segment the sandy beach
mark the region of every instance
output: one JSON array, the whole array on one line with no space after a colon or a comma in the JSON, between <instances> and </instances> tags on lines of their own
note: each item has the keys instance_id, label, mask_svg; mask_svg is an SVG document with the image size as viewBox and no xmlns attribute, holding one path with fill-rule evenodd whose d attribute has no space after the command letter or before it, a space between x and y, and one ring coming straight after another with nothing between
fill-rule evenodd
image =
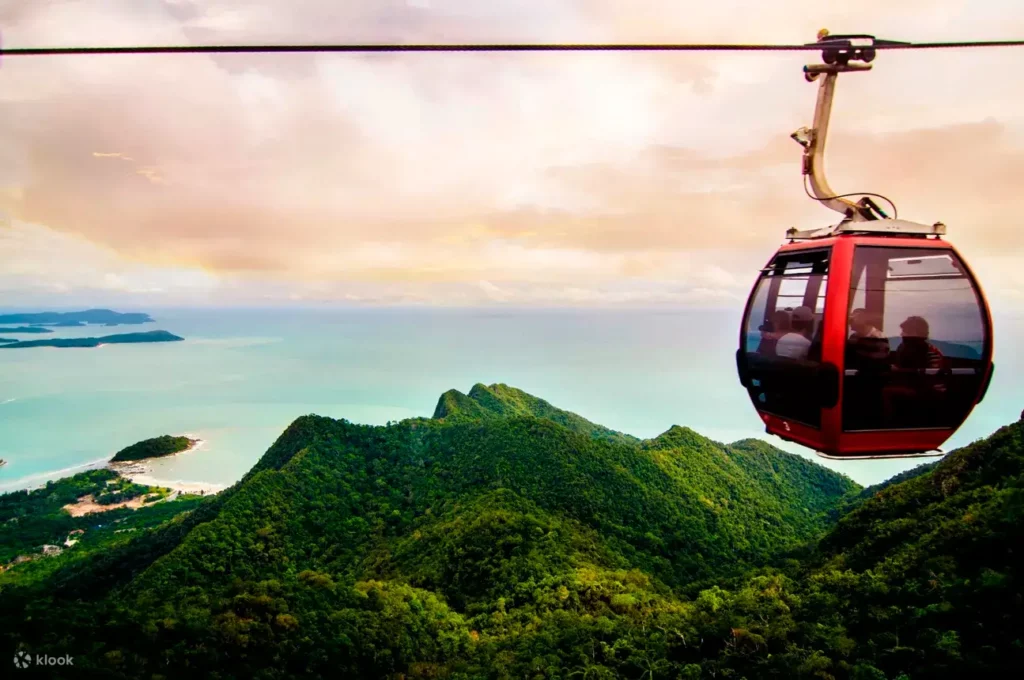
<instances>
[{"instance_id":1,"label":"sandy beach","mask_svg":"<svg viewBox=\"0 0 1024 680\"><path fill-rule=\"evenodd\" d=\"M215 494L224 489L224 485L202 482L160 479L153 475L153 462L198 450L204 444L203 440L188 436L194 442L189 448L178 453L154 459L147 459L134 461L108 462L106 467L132 482L148 486L166 488L172 491L163 501L173 500L181 494L195 494L206 495ZM143 501L145 495L126 501L105 505L98 504L92 494L79 498L76 502L63 506L75 518L87 514L104 512L120 508L136 509L145 505Z\"/></svg>"},{"instance_id":2,"label":"sandy beach","mask_svg":"<svg viewBox=\"0 0 1024 680\"><path fill-rule=\"evenodd\" d=\"M226 485L206 482L183 480L172 480L160 478L154 474L154 462L172 458L201 450L206 442L187 434L185 435L194 442L189 448L177 453L155 459L146 459L134 461L109 462L106 467L135 483L144 485L169 488L173 491L181 493L206 495L215 494L224 489Z\"/></svg>"}]
</instances>

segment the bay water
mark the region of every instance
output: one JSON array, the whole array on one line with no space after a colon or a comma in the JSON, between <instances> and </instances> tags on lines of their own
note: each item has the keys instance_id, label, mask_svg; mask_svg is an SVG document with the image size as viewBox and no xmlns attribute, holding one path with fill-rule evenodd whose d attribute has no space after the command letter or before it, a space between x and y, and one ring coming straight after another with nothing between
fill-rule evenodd
<instances>
[{"instance_id":1,"label":"bay water","mask_svg":"<svg viewBox=\"0 0 1024 680\"><path fill-rule=\"evenodd\" d=\"M432 413L439 396L451 387L466 392L476 383L503 383L517 387L595 422L643 438L654 437L677 423L723 443L754 436L840 471L863 484L872 484L929 460L829 461L767 434L736 377L734 358L740 310L540 310L390 309L160 309L148 310L157 322L138 326L57 328L53 334L16 336L21 339L93 336L162 329L187 338L183 342L113 345L90 349L38 348L0 351L0 459L0 491L28 488L104 463L119 449L143 439L164 434L187 434L205 441L198 450L153 462L153 478L228 486L248 471L293 419L309 413L374 425ZM997 318L996 373L987 396L945 449L971 442L1020 417L1022 405L1015 377L1024 374L1024 357L1011 349L1024 334L1024 318Z\"/></svg>"}]
</instances>

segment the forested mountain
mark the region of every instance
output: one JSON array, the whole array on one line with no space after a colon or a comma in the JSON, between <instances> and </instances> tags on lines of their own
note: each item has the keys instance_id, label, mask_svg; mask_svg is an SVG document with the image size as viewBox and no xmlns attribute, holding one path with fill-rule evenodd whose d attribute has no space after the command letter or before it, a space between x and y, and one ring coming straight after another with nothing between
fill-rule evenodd
<instances>
[{"instance_id":1,"label":"forested mountain","mask_svg":"<svg viewBox=\"0 0 1024 680\"><path fill-rule=\"evenodd\" d=\"M477 383L466 396L454 389L443 394L439 400L433 416L434 420L479 419L519 416L532 416L553 421L573 431L598 438L625 443L638 442L637 438L593 423L576 414L556 408L546 401L522 391L502 384L487 386Z\"/></svg>"},{"instance_id":2,"label":"forested mountain","mask_svg":"<svg viewBox=\"0 0 1024 680\"><path fill-rule=\"evenodd\" d=\"M440 398L434 416L374 428L310 415L297 419L239 484L137 538L58 569L45 581L18 580L18 566L0 577L0 630L12 649L75 655L76 672L95 671L115 677L606 678L792 677L917 678L1011 669L1020 661L1020 591L1012 547L1019 539L1022 444L1019 424L955 454L924 474L885 488L834 524L828 517L862 490L844 477L756 440L721 445L680 426L645 442L607 429L510 387L477 385L466 395L452 390Z\"/></svg>"},{"instance_id":3,"label":"forested mountain","mask_svg":"<svg viewBox=\"0 0 1024 680\"><path fill-rule=\"evenodd\" d=\"M884 488L848 515L820 542L824 563L814 576L819 583L835 583L833 604L844 611L842 620L850 635L861 641L860 653L891 673L906 670L911 677L980 677L1017 675L1024 667L1024 592L1021 567L1024 562L1024 421L1001 429L987 439L956 451L923 473Z\"/></svg>"}]
</instances>

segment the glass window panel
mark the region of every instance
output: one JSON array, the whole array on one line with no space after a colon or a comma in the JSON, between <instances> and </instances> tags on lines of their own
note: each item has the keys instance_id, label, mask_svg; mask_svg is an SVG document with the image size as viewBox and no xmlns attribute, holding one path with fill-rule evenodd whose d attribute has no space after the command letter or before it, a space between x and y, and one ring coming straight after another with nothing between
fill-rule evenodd
<instances>
[{"instance_id":1,"label":"glass window panel","mask_svg":"<svg viewBox=\"0 0 1024 680\"><path fill-rule=\"evenodd\" d=\"M937 252L933 249L895 248L860 246L855 250L844 379L844 427L847 431L957 427L969 413L983 376L986 328L980 300L970 278L952 251Z\"/></svg>"},{"instance_id":2,"label":"glass window panel","mask_svg":"<svg viewBox=\"0 0 1024 680\"><path fill-rule=\"evenodd\" d=\"M829 249L780 254L762 274L748 307L744 336L750 378L750 395L758 409L815 427L820 426L820 408L817 392L817 372L820 359L820 330L823 317ZM804 304L806 300L814 303L814 308Z\"/></svg>"}]
</instances>

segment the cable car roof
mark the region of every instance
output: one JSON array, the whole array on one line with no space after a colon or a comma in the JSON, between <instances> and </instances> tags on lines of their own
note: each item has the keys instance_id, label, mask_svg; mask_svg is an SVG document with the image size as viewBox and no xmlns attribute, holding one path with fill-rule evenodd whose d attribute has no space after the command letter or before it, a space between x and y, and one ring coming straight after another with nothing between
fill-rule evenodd
<instances>
[{"instance_id":1,"label":"cable car roof","mask_svg":"<svg viewBox=\"0 0 1024 680\"><path fill-rule=\"evenodd\" d=\"M786 237L792 241L799 240L810 240L830 237L846 233L859 233L875 235L914 236L941 236L946 234L946 226L940 222L930 225L923 224L900 219L889 218L874 220L844 220L835 225L823 228L810 230L798 230L794 228L787 230Z\"/></svg>"}]
</instances>

